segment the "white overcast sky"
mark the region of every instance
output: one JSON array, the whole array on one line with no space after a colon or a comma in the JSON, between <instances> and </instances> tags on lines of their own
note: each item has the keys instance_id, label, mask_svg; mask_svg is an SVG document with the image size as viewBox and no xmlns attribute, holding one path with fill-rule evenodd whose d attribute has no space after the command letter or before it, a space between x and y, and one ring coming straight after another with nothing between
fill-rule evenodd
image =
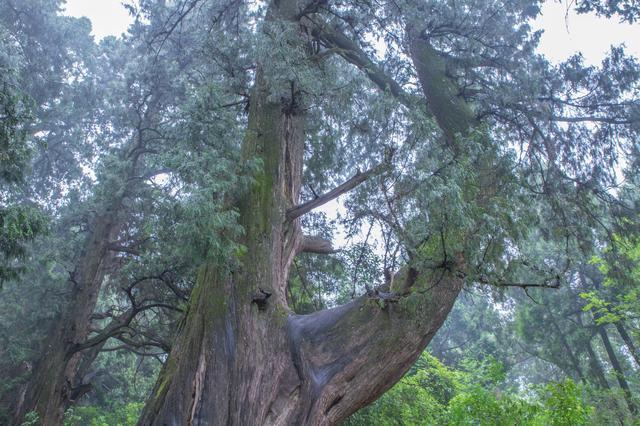
<instances>
[{"instance_id":1,"label":"white overcast sky","mask_svg":"<svg viewBox=\"0 0 640 426\"><path fill-rule=\"evenodd\" d=\"M556 1L548 1L543 8L543 14L534 24L535 28L545 30L541 43L540 51L546 55L552 62L559 62L573 54L581 51L589 63L598 64L612 45L617 45L625 43L629 52L640 58L640 24L631 25L618 23L616 19L599 18L592 15L579 15L570 12L567 16L566 0L562 2ZM108 35L119 35L126 31L131 19L126 10L121 4L121 0L67 0L66 13L73 16L86 16L92 21L93 33L99 40Z\"/></svg>"}]
</instances>

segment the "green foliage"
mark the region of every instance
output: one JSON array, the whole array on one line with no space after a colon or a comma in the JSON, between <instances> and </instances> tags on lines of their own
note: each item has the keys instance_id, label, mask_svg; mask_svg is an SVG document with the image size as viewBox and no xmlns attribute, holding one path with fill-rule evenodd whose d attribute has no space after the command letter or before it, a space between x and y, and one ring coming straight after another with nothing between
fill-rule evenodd
<instances>
[{"instance_id":1,"label":"green foliage","mask_svg":"<svg viewBox=\"0 0 640 426\"><path fill-rule=\"evenodd\" d=\"M24 94L16 87L15 72L3 63L7 53L2 39L3 35L0 28L0 183L18 183L22 181L32 153L26 141L26 127L31 116L28 100Z\"/></svg>"},{"instance_id":2,"label":"green foliage","mask_svg":"<svg viewBox=\"0 0 640 426\"><path fill-rule=\"evenodd\" d=\"M38 426L40 423L39 417L37 413L35 411L31 411L31 412L26 413L24 420L20 426Z\"/></svg>"},{"instance_id":3,"label":"green foliage","mask_svg":"<svg viewBox=\"0 0 640 426\"><path fill-rule=\"evenodd\" d=\"M144 403L129 403L123 406L107 409L90 406L79 406L68 409L65 413L65 418L63 426L132 426L136 425L141 411L143 407Z\"/></svg>"},{"instance_id":4,"label":"green foliage","mask_svg":"<svg viewBox=\"0 0 640 426\"><path fill-rule=\"evenodd\" d=\"M43 215L41 211L33 207L27 206L12 205L3 209L0 207L0 288L4 282L17 279L20 273L24 271L24 266L19 262L25 259L26 252L25 244L31 241L37 236L41 235L47 229L48 219Z\"/></svg>"},{"instance_id":5,"label":"green foliage","mask_svg":"<svg viewBox=\"0 0 640 426\"><path fill-rule=\"evenodd\" d=\"M584 390L570 380L533 387L528 393L509 392L499 389L504 380L504 368L492 358L482 362L475 360L467 360L459 371L446 367L426 352L407 375L375 403L351 416L344 424L349 425L402 425L503 426L519 425L538 426L549 425L564 426L588 424L594 411L587 401Z\"/></svg>"},{"instance_id":6,"label":"green foliage","mask_svg":"<svg viewBox=\"0 0 640 426\"><path fill-rule=\"evenodd\" d=\"M24 202L23 188L24 178L28 173L32 152L27 130L33 117L31 101L20 86L25 83L18 76L23 70L25 59L17 47L14 39L0 22L0 289L4 282L17 279L25 267L20 263L26 256L26 244L45 231L47 222L43 213L33 205Z\"/></svg>"},{"instance_id":7,"label":"green foliage","mask_svg":"<svg viewBox=\"0 0 640 426\"><path fill-rule=\"evenodd\" d=\"M542 403L543 409L540 417L539 424L548 425L566 426L587 424L595 408L585 405L584 398L580 388L571 380L566 381L557 383L550 383L537 390Z\"/></svg>"},{"instance_id":8,"label":"green foliage","mask_svg":"<svg viewBox=\"0 0 640 426\"><path fill-rule=\"evenodd\" d=\"M382 160L389 163L384 173L343 197L345 213L334 223L319 214L302 217L304 232L336 240L335 226L343 226L345 248L335 256L300 255L294 260L288 287L289 307L302 314L341 304L386 282L408 261L419 270L447 270L455 257L464 259L464 279L475 284L569 282L553 295L533 291L517 295L505 293L454 309L450 323L436 339L439 359L425 353L402 381L370 407L354 415L346 424L557 425L603 423L607 416L596 417L589 405L626 420L617 406L622 398L615 390L589 388L600 361L604 364L600 386L615 382L601 347L593 343L592 323L580 308L594 312L596 325L626 321L638 341L640 239L631 232L620 232L595 261L604 277L602 289L587 288L566 265L600 245L598 228L610 222L614 178L623 152L637 153L639 65L620 48L613 48L600 67L588 67L579 55L556 67L534 53L540 35L530 30L530 20L540 13L540 1L516 0L497 1L343 2L303 13L344 30L407 94L404 104L369 80L371 69L360 69L345 62L345 51L332 49L310 31L302 41L298 24L274 22L257 31L265 9L250 2L144 0L129 8L137 16L128 36L93 42L89 21L60 15L61 0L0 1L0 285L7 280L0 307L0 404L29 378L28 370L43 352L42 342L55 318L63 318L74 289L73 274L84 255L84 243L101 217L114 221L112 247L100 262L107 270L90 327L96 333L135 304L153 303L162 306L145 311L106 344L85 375L95 387L67 414L66 425L133 425L148 394L188 301L196 266L203 261L236 266L247 257L236 202L248 193L254 177L266 164L241 155L257 62L272 64L262 70L271 90L268 100L306 111L303 199L310 199ZM413 19L446 66L446 82L477 119L467 134L458 134L455 150L442 143L442 134L416 82L415 67L407 56L404 28ZM578 12L592 11L634 22L639 10L630 1L578 1ZM634 393L638 391L637 378L629 378ZM624 370L637 373L636 366L626 364ZM39 420L29 412L27 425ZM630 166L629 181L637 174Z\"/></svg>"},{"instance_id":9,"label":"green foliage","mask_svg":"<svg viewBox=\"0 0 640 426\"><path fill-rule=\"evenodd\" d=\"M590 262L597 266L603 278L602 283L594 290L582 293L581 297L587 302L584 307L584 311L592 311L596 317L597 324L611 324L616 322L633 320L640 317L640 237L632 234L626 236L614 235L610 246L604 250L603 257L594 256Z\"/></svg>"},{"instance_id":10,"label":"green foliage","mask_svg":"<svg viewBox=\"0 0 640 426\"><path fill-rule=\"evenodd\" d=\"M448 424L453 425L480 425L484 426L497 425L508 425L519 424L524 425L537 424L531 421L535 418L536 407L516 397L500 395L482 388L476 388L471 391L458 394L451 402L448 408Z\"/></svg>"},{"instance_id":11,"label":"green foliage","mask_svg":"<svg viewBox=\"0 0 640 426\"><path fill-rule=\"evenodd\" d=\"M410 372L397 384L372 405L351 416L344 424L349 426L364 425L402 425L407 424L436 425L445 424L447 416L447 406L451 399L459 391L460 385L457 372L450 370L430 355L425 353L417 362Z\"/></svg>"},{"instance_id":12,"label":"green foliage","mask_svg":"<svg viewBox=\"0 0 640 426\"><path fill-rule=\"evenodd\" d=\"M27 128L32 118L32 106L29 98L20 86L21 82L19 76L23 69L25 59L15 44L15 40L7 31L0 22L0 181L1 185L21 183L27 171L32 152L27 139Z\"/></svg>"}]
</instances>

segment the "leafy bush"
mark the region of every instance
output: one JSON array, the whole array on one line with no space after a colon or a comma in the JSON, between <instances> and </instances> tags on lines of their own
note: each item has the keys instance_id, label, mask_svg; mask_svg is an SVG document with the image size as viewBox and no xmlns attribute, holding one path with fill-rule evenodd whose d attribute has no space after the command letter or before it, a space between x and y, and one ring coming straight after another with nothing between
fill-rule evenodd
<instances>
[{"instance_id":1,"label":"leafy bush","mask_svg":"<svg viewBox=\"0 0 640 426\"><path fill-rule=\"evenodd\" d=\"M111 410L107 410L92 406L77 406L68 410L65 414L64 426L132 426L136 424L144 404L142 403L130 403L120 407L115 407Z\"/></svg>"},{"instance_id":2,"label":"leafy bush","mask_svg":"<svg viewBox=\"0 0 640 426\"><path fill-rule=\"evenodd\" d=\"M520 425L537 426L576 426L589 424L594 410L587 402L585 390L570 380L535 387L525 395L503 391L499 388L505 378L504 369L495 359L488 357L483 360L464 360L461 370L454 370L444 365L429 354L424 354L404 378L372 405L356 413L346 421L344 425L409 425L504 426Z\"/></svg>"}]
</instances>

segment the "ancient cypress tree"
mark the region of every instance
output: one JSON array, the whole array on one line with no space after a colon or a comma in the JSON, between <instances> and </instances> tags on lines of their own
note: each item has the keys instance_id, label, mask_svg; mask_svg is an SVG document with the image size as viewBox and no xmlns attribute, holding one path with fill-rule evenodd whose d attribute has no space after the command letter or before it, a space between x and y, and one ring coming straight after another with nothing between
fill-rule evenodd
<instances>
[{"instance_id":1,"label":"ancient cypress tree","mask_svg":"<svg viewBox=\"0 0 640 426\"><path fill-rule=\"evenodd\" d=\"M607 164L615 164L619 147L635 136L633 108L637 101L616 101L617 93L628 97L637 83L637 64L615 49L601 70L585 67L578 57L555 69L533 52L537 39L526 23L540 11L536 2L507 1L487 7L486 3L397 2L338 4L321 1L284 0L269 2L264 15L257 13L257 52L253 86L248 96L248 122L242 148L242 162L258 162L249 190L228 195L227 204L237 211L244 230L235 256L201 265L190 307L139 424L334 424L376 399L407 371L445 320L465 282L521 287L558 287L567 253L530 252L518 242L529 238L574 241L611 198L601 185L615 178ZM301 216L351 190L354 194L349 207L356 218L366 217L392 232L399 261L386 266L380 282L365 283L363 295L344 305L298 316L289 306L287 289L292 262L300 252L332 253L331 242L303 234ZM344 161L362 169L329 191L301 200L301 188L317 149L318 104L314 83L330 68L346 74L358 69L370 83L362 97L378 91L403 118L398 130L378 133L402 143L370 137L366 146L349 139L342 154L358 159L359 149L373 152L361 163ZM383 60L378 59L370 42L372 34L385 40L387 51ZM363 120L356 128L369 136L380 122ZM223 2L218 17L239 5ZM614 131L621 137L614 143L609 137ZM536 218L543 214L549 219L543 223ZM582 98L586 86L593 90Z\"/></svg>"}]
</instances>

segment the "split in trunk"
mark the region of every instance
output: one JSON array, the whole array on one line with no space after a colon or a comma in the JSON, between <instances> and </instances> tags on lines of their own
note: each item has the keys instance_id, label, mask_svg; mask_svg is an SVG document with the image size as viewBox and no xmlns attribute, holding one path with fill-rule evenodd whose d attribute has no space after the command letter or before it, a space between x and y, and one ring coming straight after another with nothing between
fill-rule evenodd
<instances>
[{"instance_id":1,"label":"split in trunk","mask_svg":"<svg viewBox=\"0 0 640 426\"><path fill-rule=\"evenodd\" d=\"M254 176L250 191L236 203L245 234L241 242L247 250L236 263L203 265L200 270L187 315L140 420L139 425L269 424L334 424L373 401L400 379L422 352L448 315L463 285L465 261L461 255L449 264L435 270L419 271L408 264L395 275L393 288L380 288L345 305L303 316L295 315L287 304L287 277L295 255L313 245L302 236L298 217L316 205L297 203L302 176L305 118L301 101L293 90L281 95L265 75L266 64L259 64L250 104L249 121L243 149L244 158L259 158L264 168ZM443 128L444 136L465 136L475 122L468 106L456 102L453 108L438 109L438 115L456 115L455 128ZM266 21L282 20L298 24L300 1L285 0L271 3ZM436 108L450 100L432 95L422 78L444 78L442 68L420 74L427 101ZM353 178L321 198L316 204L379 172L377 168ZM298 43L303 47L315 31L300 31ZM415 60L416 65L425 68L434 64ZM445 119L438 123L448 127L453 121ZM330 247L323 243L320 251L330 251ZM356 66L363 65L351 57Z\"/></svg>"}]
</instances>

